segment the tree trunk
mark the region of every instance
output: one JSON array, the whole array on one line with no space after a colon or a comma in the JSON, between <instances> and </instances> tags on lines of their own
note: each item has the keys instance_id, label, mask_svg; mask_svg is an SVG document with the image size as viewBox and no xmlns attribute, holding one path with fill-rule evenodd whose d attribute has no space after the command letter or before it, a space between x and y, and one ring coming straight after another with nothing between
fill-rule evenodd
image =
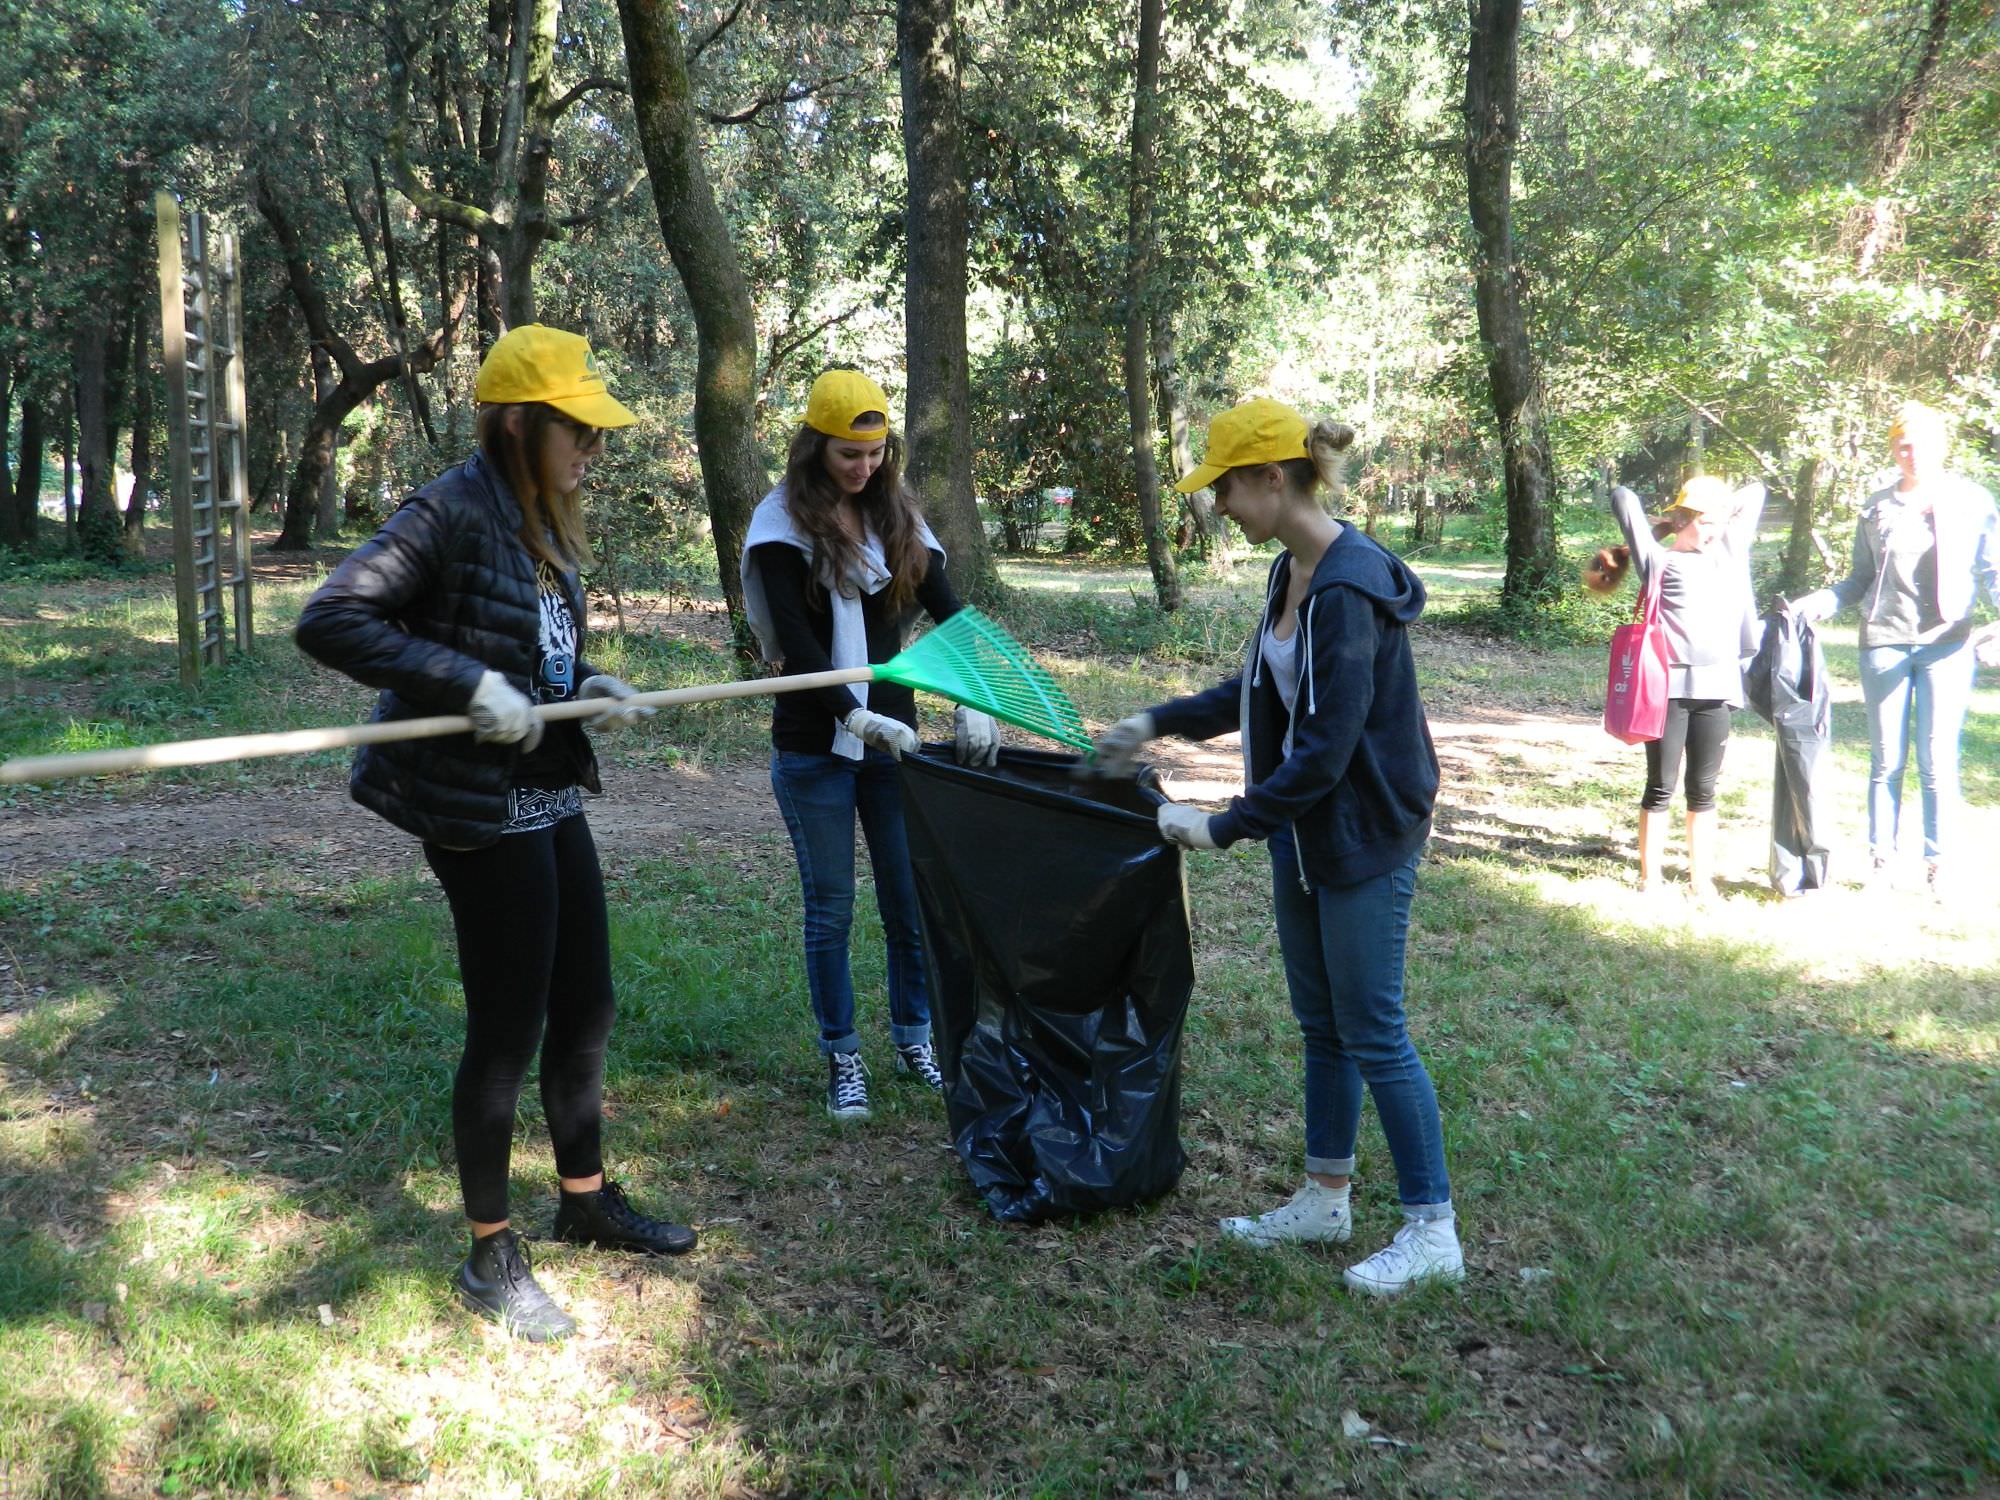
<instances>
[{"instance_id":1,"label":"tree trunk","mask_svg":"<svg viewBox=\"0 0 2000 1500\"><path fill-rule=\"evenodd\" d=\"M76 463L79 474L80 499L77 509L77 541L84 556L97 562L116 562L122 553L115 481L115 437L110 406L110 344L114 336L107 312L84 316L72 345L76 422Z\"/></svg>"},{"instance_id":2,"label":"tree trunk","mask_svg":"<svg viewBox=\"0 0 2000 1500\"><path fill-rule=\"evenodd\" d=\"M132 353L130 372L132 382L131 493L125 510L123 540L125 553L134 559L143 557L146 501L152 485L153 374L148 341L151 324L148 299L141 297L134 307Z\"/></svg>"},{"instance_id":3,"label":"tree trunk","mask_svg":"<svg viewBox=\"0 0 2000 1500\"><path fill-rule=\"evenodd\" d=\"M906 433L910 444L909 477L951 559L951 570L959 591L976 601L991 602L1000 588L976 503L971 470L970 404L966 326L968 199L962 143L961 75L956 0L898 0L897 29L906 165Z\"/></svg>"},{"instance_id":4,"label":"tree trunk","mask_svg":"<svg viewBox=\"0 0 2000 1500\"><path fill-rule=\"evenodd\" d=\"M1169 613L1181 607L1181 587L1170 542L1163 525L1149 343L1155 239L1152 200L1158 137L1158 83L1165 0L1139 0L1138 50L1131 135L1124 354L1124 369L1138 511L1148 564L1160 609Z\"/></svg>"},{"instance_id":5,"label":"tree trunk","mask_svg":"<svg viewBox=\"0 0 2000 1500\"><path fill-rule=\"evenodd\" d=\"M270 461L266 468L264 477L257 487L250 503L250 513L255 515L269 503L275 491L277 477L289 467L289 431L280 431L277 435Z\"/></svg>"},{"instance_id":6,"label":"tree trunk","mask_svg":"<svg viewBox=\"0 0 2000 1500\"><path fill-rule=\"evenodd\" d=\"M386 281L385 296L393 338L398 352L405 360L405 384L412 412L429 446L436 449L438 437L422 384L408 366L410 331L403 303L399 262L386 187L379 157L372 157L370 163L377 215L383 247ZM440 301L440 307L449 306L449 297Z\"/></svg>"},{"instance_id":7,"label":"tree trunk","mask_svg":"<svg viewBox=\"0 0 2000 1500\"><path fill-rule=\"evenodd\" d=\"M340 430L337 424L330 434L330 447L321 472L314 505L312 536L322 539L332 537L340 524L340 493L338 481L338 459L340 447ZM324 405L336 384L331 362L324 348L315 343L310 352L316 412ZM305 450L310 452L310 440Z\"/></svg>"},{"instance_id":8,"label":"tree trunk","mask_svg":"<svg viewBox=\"0 0 2000 1500\"><path fill-rule=\"evenodd\" d=\"M32 550L39 540L39 495L46 442L44 412L39 400L31 393L22 399L21 420L12 501L13 524L12 532L21 547Z\"/></svg>"},{"instance_id":9,"label":"tree trunk","mask_svg":"<svg viewBox=\"0 0 2000 1500\"><path fill-rule=\"evenodd\" d=\"M365 363L334 327L324 294L313 280L309 262L267 176L257 174L256 206L269 224L283 256L289 288L309 327L314 354L329 357L339 376L330 391L316 382L316 403L287 498L284 525L270 547L275 551L310 550L319 485L330 472L340 426L350 412L382 385L410 372L423 373L434 368L465 306L464 298L444 310L440 328L406 356L396 353ZM338 510L325 528L330 532Z\"/></svg>"},{"instance_id":10,"label":"tree trunk","mask_svg":"<svg viewBox=\"0 0 2000 1500\"><path fill-rule=\"evenodd\" d=\"M714 200L701 153L701 119L692 93L676 8L667 0L618 0L636 121L663 239L682 282L696 324L698 352L695 410L696 438L720 576L739 650L749 649L741 592L740 555L749 515L766 487L766 474L755 443L755 399L758 356L757 333L749 289L727 225Z\"/></svg>"},{"instance_id":11,"label":"tree trunk","mask_svg":"<svg viewBox=\"0 0 2000 1500\"><path fill-rule=\"evenodd\" d=\"M62 461L64 521L64 549L73 554L77 549L77 532L76 413L78 405L74 383L70 382L60 416L58 433Z\"/></svg>"},{"instance_id":12,"label":"tree trunk","mask_svg":"<svg viewBox=\"0 0 2000 1500\"><path fill-rule=\"evenodd\" d=\"M310 550L319 513L328 490L339 445L339 434L346 419L383 381L364 384L343 379L334 382L317 403L300 446L300 455L288 490L283 531L272 544L272 551ZM339 522L337 509L318 534L329 537ZM339 496L335 487L332 494L337 507Z\"/></svg>"},{"instance_id":13,"label":"tree trunk","mask_svg":"<svg viewBox=\"0 0 2000 1500\"><path fill-rule=\"evenodd\" d=\"M1177 339L1170 314L1155 306L1152 345L1161 422L1167 433L1172 480L1177 481L1193 469L1189 422L1184 393L1178 370ZM1190 522L1191 542L1204 560L1233 561L1233 545L1226 521L1215 509L1211 492L1205 490L1182 497Z\"/></svg>"},{"instance_id":14,"label":"tree trunk","mask_svg":"<svg viewBox=\"0 0 2000 1500\"><path fill-rule=\"evenodd\" d=\"M1829 486L1833 466L1822 455L1813 454L1801 462L1794 485L1788 541L1777 585L1781 597L1790 598L1812 591L1818 580L1813 533L1821 496Z\"/></svg>"},{"instance_id":15,"label":"tree trunk","mask_svg":"<svg viewBox=\"0 0 2000 1500\"><path fill-rule=\"evenodd\" d=\"M12 362L0 362L0 546L18 547L23 540L17 533L16 516L13 505L13 481L12 458L8 442L12 432L12 406L15 370Z\"/></svg>"},{"instance_id":16,"label":"tree trunk","mask_svg":"<svg viewBox=\"0 0 2000 1500\"><path fill-rule=\"evenodd\" d=\"M1914 72L1885 113L1876 146L1878 193L1865 212L1856 259L1856 275L1866 276L1895 239L1900 228L1899 206L1888 193L1909 158L1921 114L1929 101L1951 17L1951 0L1931 0L1923 51Z\"/></svg>"},{"instance_id":17,"label":"tree trunk","mask_svg":"<svg viewBox=\"0 0 2000 1500\"><path fill-rule=\"evenodd\" d=\"M1506 503L1506 567L1501 600L1511 609L1530 607L1558 590L1560 570L1551 509L1554 495L1553 459L1546 431L1540 380L1530 345L1521 272L1516 264L1511 226L1511 173L1518 136L1517 44L1522 0L1470 0L1471 30L1465 98L1465 154L1469 209L1478 244L1475 296L1493 406L1501 440Z\"/></svg>"}]
</instances>

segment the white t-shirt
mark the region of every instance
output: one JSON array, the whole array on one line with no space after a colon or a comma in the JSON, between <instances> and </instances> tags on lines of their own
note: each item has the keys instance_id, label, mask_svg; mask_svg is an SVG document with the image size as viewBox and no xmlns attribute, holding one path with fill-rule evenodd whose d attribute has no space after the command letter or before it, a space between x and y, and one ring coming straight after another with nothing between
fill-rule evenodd
<instances>
[{"instance_id":1,"label":"white t-shirt","mask_svg":"<svg viewBox=\"0 0 2000 1500\"><path fill-rule=\"evenodd\" d=\"M1295 617L1293 633L1287 638L1281 639L1276 636L1272 627L1266 627L1260 650L1260 662L1269 673L1289 716L1293 708L1299 685L1299 628ZM1291 731L1288 726L1282 749L1284 755L1289 756L1293 748Z\"/></svg>"}]
</instances>

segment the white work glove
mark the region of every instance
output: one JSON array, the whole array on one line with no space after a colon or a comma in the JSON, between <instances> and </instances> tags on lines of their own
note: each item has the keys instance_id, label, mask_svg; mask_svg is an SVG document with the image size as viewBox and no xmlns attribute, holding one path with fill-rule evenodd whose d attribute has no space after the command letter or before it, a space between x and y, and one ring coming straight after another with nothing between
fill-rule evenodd
<instances>
[{"instance_id":1,"label":"white work glove","mask_svg":"<svg viewBox=\"0 0 2000 1500\"><path fill-rule=\"evenodd\" d=\"M1096 757L1095 769L1098 774L1109 778L1135 775L1134 763L1138 754L1156 735L1153 717L1150 713L1140 713L1120 720L1099 736L1093 747Z\"/></svg>"},{"instance_id":2,"label":"white work glove","mask_svg":"<svg viewBox=\"0 0 2000 1500\"><path fill-rule=\"evenodd\" d=\"M1000 742L998 724L992 716L973 708L958 705L954 714L954 757L961 766L991 767L996 765Z\"/></svg>"},{"instance_id":3,"label":"white work glove","mask_svg":"<svg viewBox=\"0 0 2000 1500\"><path fill-rule=\"evenodd\" d=\"M1156 821L1160 834L1167 841L1189 849L1212 850L1218 848L1210 831L1211 815L1187 804L1165 803L1157 808Z\"/></svg>"},{"instance_id":4,"label":"white work glove","mask_svg":"<svg viewBox=\"0 0 2000 1500\"><path fill-rule=\"evenodd\" d=\"M597 674L585 679L577 692L578 700L609 699L604 709L587 721L591 728L628 727L643 718L654 716L656 710L649 706L621 707L619 701L636 696L636 690L621 679L608 674Z\"/></svg>"},{"instance_id":5,"label":"white work glove","mask_svg":"<svg viewBox=\"0 0 2000 1500\"><path fill-rule=\"evenodd\" d=\"M866 745L879 749L898 759L905 753L915 753L920 746L915 730L895 719L860 707L850 713L843 722L843 727Z\"/></svg>"},{"instance_id":6,"label":"white work glove","mask_svg":"<svg viewBox=\"0 0 2000 1500\"><path fill-rule=\"evenodd\" d=\"M532 751L540 742L543 726L527 697L511 685L502 674L489 669L483 673L468 704L467 714L472 719L474 740L487 743L518 744L524 753Z\"/></svg>"},{"instance_id":7,"label":"white work glove","mask_svg":"<svg viewBox=\"0 0 2000 1500\"><path fill-rule=\"evenodd\" d=\"M1828 587L1789 602L1791 612L1813 623L1821 622L1838 611L1838 599L1833 590Z\"/></svg>"},{"instance_id":8,"label":"white work glove","mask_svg":"<svg viewBox=\"0 0 2000 1500\"><path fill-rule=\"evenodd\" d=\"M1988 667L2000 667L2000 624L1988 626L1973 637L1973 645L1977 662Z\"/></svg>"}]
</instances>

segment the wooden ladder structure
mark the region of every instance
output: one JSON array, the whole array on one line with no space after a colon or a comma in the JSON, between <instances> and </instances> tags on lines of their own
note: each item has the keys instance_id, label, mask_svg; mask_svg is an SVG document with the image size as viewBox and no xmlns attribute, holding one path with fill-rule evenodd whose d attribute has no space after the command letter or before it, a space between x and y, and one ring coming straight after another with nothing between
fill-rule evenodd
<instances>
[{"instance_id":1,"label":"wooden ladder structure","mask_svg":"<svg viewBox=\"0 0 2000 1500\"><path fill-rule=\"evenodd\" d=\"M192 686L203 665L222 663L232 626L237 651L248 652L254 643L249 532L245 400L241 357L242 301L236 236L214 230L202 212L188 214L184 270L180 207L170 192L156 194L163 359L167 385L180 672L183 686Z\"/></svg>"}]
</instances>

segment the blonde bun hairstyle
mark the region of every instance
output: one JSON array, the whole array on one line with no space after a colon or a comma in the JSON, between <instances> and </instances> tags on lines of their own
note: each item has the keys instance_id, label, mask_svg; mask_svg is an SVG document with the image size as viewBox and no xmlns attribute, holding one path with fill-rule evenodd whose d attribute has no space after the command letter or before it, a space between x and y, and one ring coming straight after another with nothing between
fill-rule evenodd
<instances>
[{"instance_id":1,"label":"blonde bun hairstyle","mask_svg":"<svg viewBox=\"0 0 2000 1500\"><path fill-rule=\"evenodd\" d=\"M1324 487L1330 497L1338 497L1344 491L1345 453L1354 442L1355 432L1351 427L1328 418L1320 418L1311 425L1307 438L1308 457L1284 461L1281 466L1289 484L1310 496Z\"/></svg>"}]
</instances>

